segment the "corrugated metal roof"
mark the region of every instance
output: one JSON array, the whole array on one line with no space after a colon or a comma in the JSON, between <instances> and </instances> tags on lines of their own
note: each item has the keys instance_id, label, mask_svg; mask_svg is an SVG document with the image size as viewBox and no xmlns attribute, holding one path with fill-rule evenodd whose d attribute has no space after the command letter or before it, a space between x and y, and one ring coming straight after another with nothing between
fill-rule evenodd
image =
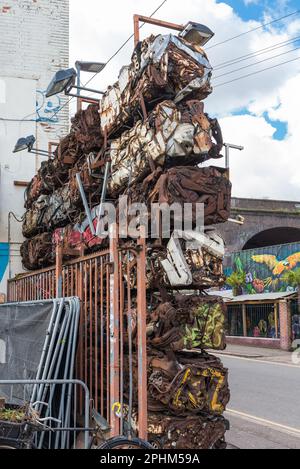
<instances>
[{"instance_id":1,"label":"corrugated metal roof","mask_svg":"<svg viewBox=\"0 0 300 469\"><path fill-rule=\"evenodd\" d=\"M213 291L207 291L206 293L210 295L220 296L221 297L226 301L228 301L232 299L233 297L232 290L221 290L215 291L211 290Z\"/></svg>"},{"instance_id":2,"label":"corrugated metal roof","mask_svg":"<svg viewBox=\"0 0 300 469\"><path fill-rule=\"evenodd\" d=\"M226 290L222 291L214 291L206 292L210 295L220 296L227 302L239 302L252 301L250 302L277 300L295 295L295 292L275 292L269 293L253 294L239 295L234 297L231 290Z\"/></svg>"}]
</instances>

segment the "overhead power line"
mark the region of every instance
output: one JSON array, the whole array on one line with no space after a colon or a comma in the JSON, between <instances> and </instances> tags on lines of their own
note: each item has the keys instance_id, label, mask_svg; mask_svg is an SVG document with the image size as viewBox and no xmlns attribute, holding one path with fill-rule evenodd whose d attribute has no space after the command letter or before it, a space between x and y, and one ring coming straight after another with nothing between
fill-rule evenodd
<instances>
[{"instance_id":1,"label":"overhead power line","mask_svg":"<svg viewBox=\"0 0 300 469\"><path fill-rule=\"evenodd\" d=\"M132 33L128 38L127 40L122 43L122 44L112 56L106 61L106 65L112 61L115 56L116 58L116 56L134 36L134 33ZM168 0L165 0L151 13L150 18L151 18L158 12L167 1ZM87 82L85 85L86 86L97 76L99 72L96 72ZM139 27L140 30L145 24L146 23L142 23Z\"/></svg>"},{"instance_id":2,"label":"overhead power line","mask_svg":"<svg viewBox=\"0 0 300 469\"><path fill-rule=\"evenodd\" d=\"M265 27L290 17L296 15L300 13L300 9L284 16L277 18L276 19L266 23L264 23L259 26L244 32L237 35L224 40L218 43L214 44L206 49L206 50L219 46L246 35L248 34L264 28Z\"/></svg>"},{"instance_id":3,"label":"overhead power line","mask_svg":"<svg viewBox=\"0 0 300 469\"><path fill-rule=\"evenodd\" d=\"M283 52L279 54L273 55L275 56L268 57L262 60L254 62L254 63L243 66L233 70L227 72L217 76L213 78L214 80L224 76L226 76L230 74L235 73L241 70L252 67L257 65L268 61L276 58L290 53L300 49L300 46L287 51Z\"/></svg>"},{"instance_id":4,"label":"overhead power line","mask_svg":"<svg viewBox=\"0 0 300 469\"><path fill-rule=\"evenodd\" d=\"M300 57L296 57L296 58L283 62L280 63L273 66L268 67L255 72L250 73L246 75L241 76L226 82L220 83L216 85L214 85L214 89L215 88L226 85L227 84L232 83L251 76L261 73L266 71L283 65L289 63L299 60L300 60Z\"/></svg>"},{"instance_id":5,"label":"overhead power line","mask_svg":"<svg viewBox=\"0 0 300 469\"><path fill-rule=\"evenodd\" d=\"M300 40L300 36L296 36L298 37L291 38L285 41L280 42L272 45L252 52L242 56L236 57L236 58L219 64L213 67L215 71L221 69L226 68L246 60L248 60L252 58L284 47Z\"/></svg>"}]
</instances>

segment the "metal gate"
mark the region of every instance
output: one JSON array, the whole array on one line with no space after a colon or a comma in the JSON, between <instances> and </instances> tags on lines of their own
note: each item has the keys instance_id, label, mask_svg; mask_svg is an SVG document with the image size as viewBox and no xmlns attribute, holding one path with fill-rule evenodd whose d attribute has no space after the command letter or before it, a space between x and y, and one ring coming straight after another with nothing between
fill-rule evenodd
<instances>
[{"instance_id":1,"label":"metal gate","mask_svg":"<svg viewBox=\"0 0 300 469\"><path fill-rule=\"evenodd\" d=\"M297 299L290 301L291 322L291 335L292 345L293 343L296 348L298 345L295 341L299 341L300 339L300 316L298 308L298 303Z\"/></svg>"},{"instance_id":2,"label":"metal gate","mask_svg":"<svg viewBox=\"0 0 300 469\"><path fill-rule=\"evenodd\" d=\"M107 419L111 427L111 437L125 433L124 420L125 409L130 423L133 409L132 384L133 363L137 363L138 373L138 432L140 438L147 439L147 367L146 344L146 253L145 240L141 239L122 248L116 238L111 240L109 249L85 256L62 264L62 246L57 246L56 266L20 276L8 281L8 302L16 302L55 298L59 296L78 296L81 301L81 310L77 356L76 378L87 384L94 407ZM133 322L136 322L136 341L133 345ZM124 382L129 383L129 392L124 395ZM84 409L83 394L80 398L80 409ZM125 334L127 339L127 347L123 348Z\"/></svg>"}]
</instances>

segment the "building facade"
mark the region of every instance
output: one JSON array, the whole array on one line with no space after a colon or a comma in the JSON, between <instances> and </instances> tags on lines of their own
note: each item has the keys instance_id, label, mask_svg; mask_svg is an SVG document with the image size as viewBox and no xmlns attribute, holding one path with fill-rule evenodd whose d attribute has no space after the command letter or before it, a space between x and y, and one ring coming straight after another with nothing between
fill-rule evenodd
<instances>
[{"instance_id":1,"label":"building facade","mask_svg":"<svg viewBox=\"0 0 300 469\"><path fill-rule=\"evenodd\" d=\"M58 142L60 138L68 132L69 112L66 97L56 96L46 99L45 91L55 72L69 66L69 0L0 0L0 180L0 294L6 292L7 279L22 271L19 252L20 245L23 240L20 220L24 211L24 191L27 184L39 168L43 158L26 152L13 154L13 149L17 140L21 137L35 135L37 149L48 150L50 142Z\"/></svg>"}]
</instances>

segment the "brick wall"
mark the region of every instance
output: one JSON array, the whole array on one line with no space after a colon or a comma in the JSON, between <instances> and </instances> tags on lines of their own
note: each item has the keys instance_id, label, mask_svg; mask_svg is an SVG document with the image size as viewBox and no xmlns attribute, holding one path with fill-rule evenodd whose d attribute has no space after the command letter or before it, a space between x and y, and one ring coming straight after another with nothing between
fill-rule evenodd
<instances>
[{"instance_id":1,"label":"brick wall","mask_svg":"<svg viewBox=\"0 0 300 469\"><path fill-rule=\"evenodd\" d=\"M239 337L227 336L226 339L227 344L229 344L240 345L266 348L279 349L281 348L281 343L279 339L258 338L246 337Z\"/></svg>"},{"instance_id":2,"label":"brick wall","mask_svg":"<svg viewBox=\"0 0 300 469\"><path fill-rule=\"evenodd\" d=\"M55 72L62 68L67 68L69 64L69 0L0 0L0 29L1 33L0 50L0 76L31 79L37 79L37 90L41 91L45 90ZM60 112L58 125L43 126L43 130L49 133L49 138L55 139L58 133L66 133L68 124L68 106ZM64 97L59 99L63 105L66 99ZM38 99L42 101L42 96L38 94ZM54 100L53 107L59 102Z\"/></svg>"},{"instance_id":3,"label":"brick wall","mask_svg":"<svg viewBox=\"0 0 300 469\"><path fill-rule=\"evenodd\" d=\"M288 350L287 351L291 349L291 318L290 309L286 300L281 300L279 303L280 328L280 343L281 349L286 350Z\"/></svg>"}]
</instances>

